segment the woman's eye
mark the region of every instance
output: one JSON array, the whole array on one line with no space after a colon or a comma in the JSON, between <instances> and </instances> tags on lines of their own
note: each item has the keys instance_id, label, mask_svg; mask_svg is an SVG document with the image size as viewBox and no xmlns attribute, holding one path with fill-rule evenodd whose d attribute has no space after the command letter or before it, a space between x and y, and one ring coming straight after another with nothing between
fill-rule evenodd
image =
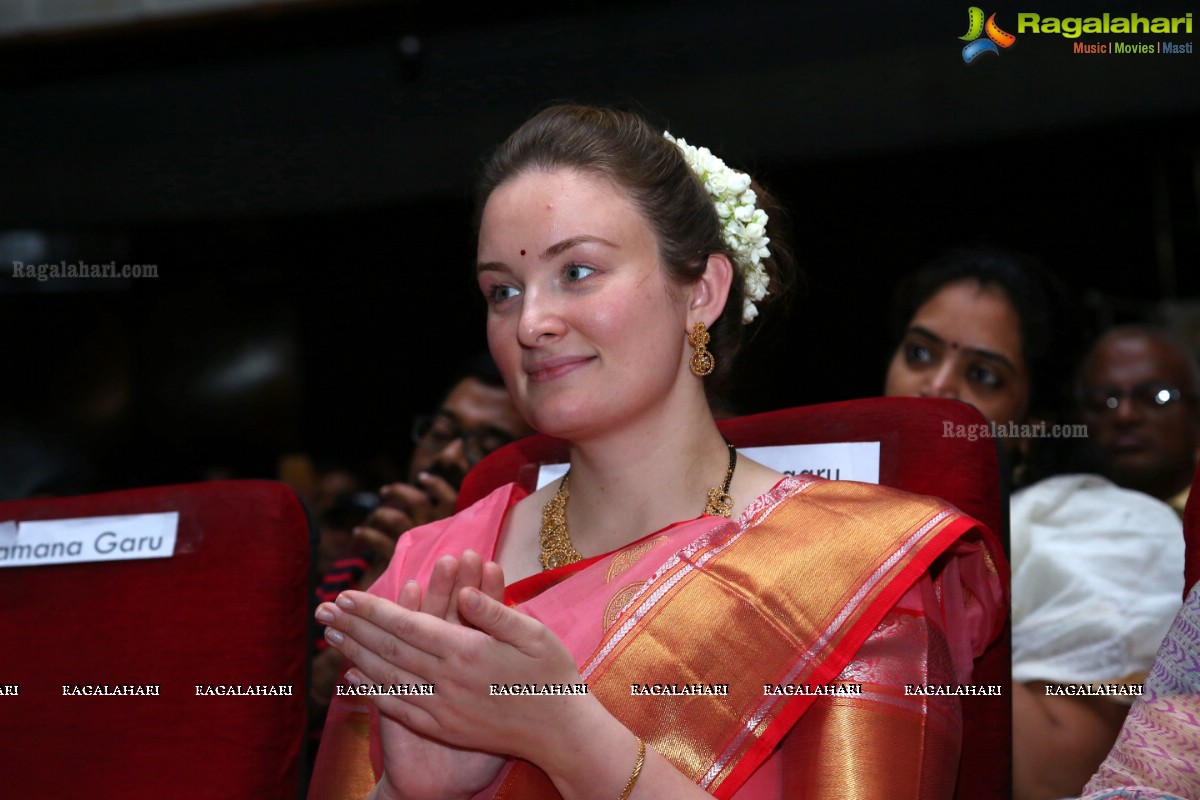
<instances>
[{"instance_id":1,"label":"woman's eye","mask_svg":"<svg viewBox=\"0 0 1200 800\"><path fill-rule=\"evenodd\" d=\"M990 368L982 366L973 366L968 369L967 376L970 382L989 388L997 388L1002 385L1003 381L999 374Z\"/></svg>"},{"instance_id":2,"label":"woman's eye","mask_svg":"<svg viewBox=\"0 0 1200 800\"><path fill-rule=\"evenodd\" d=\"M922 364L931 362L933 359L933 355L929 348L922 344L914 342L906 343L904 351L906 362L910 364Z\"/></svg>"},{"instance_id":3,"label":"woman's eye","mask_svg":"<svg viewBox=\"0 0 1200 800\"><path fill-rule=\"evenodd\" d=\"M493 304L500 303L518 295L519 291L516 287L505 285L498 285L489 289L487 293L489 299Z\"/></svg>"},{"instance_id":4,"label":"woman's eye","mask_svg":"<svg viewBox=\"0 0 1200 800\"><path fill-rule=\"evenodd\" d=\"M591 274L595 272L595 268L580 264L570 264L564 270L564 276L568 282L577 282L587 277Z\"/></svg>"}]
</instances>

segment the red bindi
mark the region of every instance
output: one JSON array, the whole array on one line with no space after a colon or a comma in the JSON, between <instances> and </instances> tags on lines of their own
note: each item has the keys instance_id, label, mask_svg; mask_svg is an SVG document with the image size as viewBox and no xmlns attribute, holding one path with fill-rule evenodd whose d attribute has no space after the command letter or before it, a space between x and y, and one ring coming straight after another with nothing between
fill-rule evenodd
<instances>
[{"instance_id":1,"label":"red bindi","mask_svg":"<svg viewBox=\"0 0 1200 800\"><path fill-rule=\"evenodd\" d=\"M523 249L519 251L521 256L525 256L526 254L526 250Z\"/></svg>"}]
</instances>

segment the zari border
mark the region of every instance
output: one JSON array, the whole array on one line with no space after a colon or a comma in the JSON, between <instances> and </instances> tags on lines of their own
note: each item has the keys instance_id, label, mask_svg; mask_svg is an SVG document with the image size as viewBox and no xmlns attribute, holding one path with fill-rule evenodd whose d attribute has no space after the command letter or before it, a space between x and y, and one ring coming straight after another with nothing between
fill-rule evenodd
<instances>
[{"instance_id":1,"label":"zari border","mask_svg":"<svg viewBox=\"0 0 1200 800\"><path fill-rule=\"evenodd\" d=\"M787 480L735 523L720 524L667 559L620 616L580 672L592 692L613 713L692 780L717 797L728 798L741 786L815 700L814 696L765 697L763 685L798 681L817 684L833 681L900 597L950 544L978 524L937 500L858 483ZM630 686L653 674L658 680L690 683L716 663L740 678L731 696L652 700L630 697ZM513 765L496 798L557 797L545 774L524 762ZM735 638L740 628L745 639L731 647L712 649L710 636L697 635L707 629ZM688 734L682 738L671 720L688 719Z\"/></svg>"}]
</instances>

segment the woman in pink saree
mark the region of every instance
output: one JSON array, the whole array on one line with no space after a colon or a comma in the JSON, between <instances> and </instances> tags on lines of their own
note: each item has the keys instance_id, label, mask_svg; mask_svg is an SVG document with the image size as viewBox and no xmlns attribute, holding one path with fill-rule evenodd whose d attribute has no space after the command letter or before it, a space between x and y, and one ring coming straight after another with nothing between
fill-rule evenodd
<instances>
[{"instance_id":1,"label":"woman in pink saree","mask_svg":"<svg viewBox=\"0 0 1200 800\"><path fill-rule=\"evenodd\" d=\"M762 189L706 151L660 133L635 114L559 105L527 121L491 158L481 186L477 277L488 304L488 342L519 409L534 428L570 442L570 472L532 494L510 484L454 517L409 532L371 593L350 592L317 610L330 642L354 663L330 714L309 797L448 798L951 797L962 738L956 688L970 684L971 663L1003 626L1004 594L995 565L1002 557L992 534L941 501L862 484L785 477L736 454L716 429L706 393L712 380L727 377L745 326L782 297L791 281L776 212Z\"/></svg>"}]
</instances>

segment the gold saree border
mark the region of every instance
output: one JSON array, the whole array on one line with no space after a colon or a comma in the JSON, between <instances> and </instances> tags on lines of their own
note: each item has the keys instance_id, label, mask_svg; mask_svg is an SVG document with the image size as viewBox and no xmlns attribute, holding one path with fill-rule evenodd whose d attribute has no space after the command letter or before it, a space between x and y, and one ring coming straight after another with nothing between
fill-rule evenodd
<instances>
[{"instance_id":1,"label":"gold saree border","mask_svg":"<svg viewBox=\"0 0 1200 800\"><path fill-rule=\"evenodd\" d=\"M592 692L613 714L698 785L718 797L727 799L740 787L817 698L813 695L767 696L763 686L779 684L822 684L834 681L893 605L952 543L979 524L942 501L862 483L798 480L785 495L748 512L741 525L719 525L669 558L608 631L580 673ZM532 764L516 762L495 798L559 798L549 779ZM729 684L728 696L632 696L632 684Z\"/></svg>"},{"instance_id":2,"label":"gold saree border","mask_svg":"<svg viewBox=\"0 0 1200 800\"><path fill-rule=\"evenodd\" d=\"M308 800L362 800L370 794L377 782L372 764L371 741L372 714L369 707L361 704L332 703L328 712L335 717L334 724L325 728L312 774L307 796Z\"/></svg>"},{"instance_id":3,"label":"gold saree border","mask_svg":"<svg viewBox=\"0 0 1200 800\"><path fill-rule=\"evenodd\" d=\"M958 770L946 768L942 754L959 755L961 743L953 730L938 725L914 703L904 702L915 698L898 697L894 688L877 686L858 697L839 697L814 705L795 728L802 736L797 746L806 757L790 759L784 764L786 797L819 798L952 797ZM897 769L896 764L919 764L919 769ZM863 752L870 752L873 758L863 758ZM836 742L838 746L830 747L827 742Z\"/></svg>"}]
</instances>

